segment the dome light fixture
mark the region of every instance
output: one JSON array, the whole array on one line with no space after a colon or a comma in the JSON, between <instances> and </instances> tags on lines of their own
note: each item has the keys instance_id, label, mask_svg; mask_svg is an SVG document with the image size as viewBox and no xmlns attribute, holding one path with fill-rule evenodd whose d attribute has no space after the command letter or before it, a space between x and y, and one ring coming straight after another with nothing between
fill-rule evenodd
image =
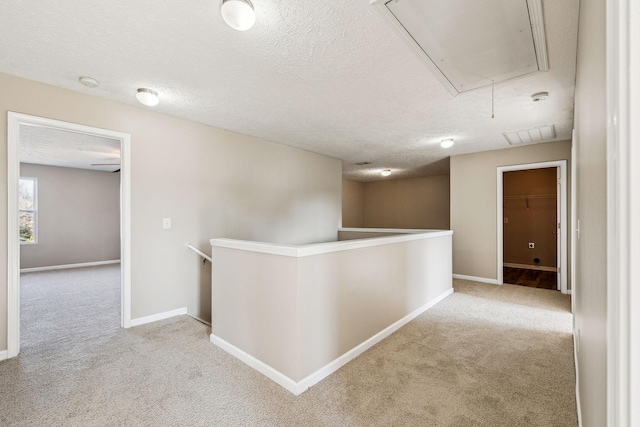
<instances>
[{"instance_id":1,"label":"dome light fixture","mask_svg":"<svg viewBox=\"0 0 640 427\"><path fill-rule=\"evenodd\" d=\"M454 145L454 141L451 137L450 139L446 139L442 140L440 144L442 148L449 148L453 146Z\"/></svg>"},{"instance_id":2,"label":"dome light fixture","mask_svg":"<svg viewBox=\"0 0 640 427\"><path fill-rule=\"evenodd\" d=\"M149 106L155 106L159 103L159 99L158 94L156 91L146 88L137 89L136 97L138 101L144 105Z\"/></svg>"},{"instance_id":3,"label":"dome light fixture","mask_svg":"<svg viewBox=\"0 0 640 427\"><path fill-rule=\"evenodd\" d=\"M232 28L239 31L246 31L253 27L256 21L256 14L253 5L250 0L223 0L221 7L221 15L226 24Z\"/></svg>"},{"instance_id":4,"label":"dome light fixture","mask_svg":"<svg viewBox=\"0 0 640 427\"><path fill-rule=\"evenodd\" d=\"M387 177L385 176L389 176L391 174L391 170L389 169L385 169L381 171L381 175Z\"/></svg>"}]
</instances>

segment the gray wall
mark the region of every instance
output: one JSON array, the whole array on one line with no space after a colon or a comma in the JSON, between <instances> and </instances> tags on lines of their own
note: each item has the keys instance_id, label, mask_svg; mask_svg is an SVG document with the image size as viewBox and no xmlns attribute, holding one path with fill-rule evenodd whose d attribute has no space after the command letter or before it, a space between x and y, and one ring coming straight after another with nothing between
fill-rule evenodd
<instances>
[{"instance_id":1,"label":"gray wall","mask_svg":"<svg viewBox=\"0 0 640 427\"><path fill-rule=\"evenodd\" d=\"M355 227L359 228L364 227L364 189L365 183L357 181L345 179L342 179L342 227Z\"/></svg>"},{"instance_id":2,"label":"gray wall","mask_svg":"<svg viewBox=\"0 0 640 427\"><path fill-rule=\"evenodd\" d=\"M497 240L497 167L557 160L569 160L571 155L571 141L563 141L456 156L451 157L451 228L454 232L453 239L453 273L458 274L497 280Z\"/></svg>"},{"instance_id":3,"label":"gray wall","mask_svg":"<svg viewBox=\"0 0 640 427\"><path fill-rule=\"evenodd\" d=\"M21 244L21 268L28 268L113 260L120 260L120 175L107 172L28 164L22 163L20 171L21 176L37 178L38 188L38 240L36 244Z\"/></svg>"},{"instance_id":4,"label":"gray wall","mask_svg":"<svg viewBox=\"0 0 640 427\"><path fill-rule=\"evenodd\" d=\"M386 180L362 183L343 179L343 227L426 229L449 229L450 206L449 181L449 175L432 176L406 179Z\"/></svg>"},{"instance_id":5,"label":"gray wall","mask_svg":"<svg viewBox=\"0 0 640 427\"><path fill-rule=\"evenodd\" d=\"M607 401L607 258L607 222L606 205L607 201L606 150L606 61L605 2L594 0L581 0L580 11L574 127L575 125L577 180L577 217L580 222L580 237L576 242L576 287L573 295L575 307L574 318L575 329L579 334L579 348L577 360L583 427L597 427L606 425Z\"/></svg>"},{"instance_id":6,"label":"gray wall","mask_svg":"<svg viewBox=\"0 0 640 427\"><path fill-rule=\"evenodd\" d=\"M134 107L7 75L0 74L0 143L0 222L7 224L6 162L7 110L123 132L131 134L132 230L132 319L188 306L189 313L204 319L210 319L210 266L202 266L200 258L185 248L187 241L208 252L210 238L224 237L294 244L336 240L341 218L341 162L336 159L164 115L147 108ZM6 349L7 245L0 245L0 350ZM171 217L173 229L162 230L163 217ZM6 241L6 227L0 227L0 241Z\"/></svg>"}]
</instances>

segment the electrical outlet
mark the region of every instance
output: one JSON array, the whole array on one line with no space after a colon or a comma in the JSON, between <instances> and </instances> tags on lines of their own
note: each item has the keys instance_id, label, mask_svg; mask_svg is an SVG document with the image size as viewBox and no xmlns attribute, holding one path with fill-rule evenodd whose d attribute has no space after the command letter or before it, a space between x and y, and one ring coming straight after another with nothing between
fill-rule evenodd
<instances>
[{"instance_id":1,"label":"electrical outlet","mask_svg":"<svg viewBox=\"0 0 640 427\"><path fill-rule=\"evenodd\" d=\"M507 224L508 223L508 219L506 216L504 219L504 223Z\"/></svg>"},{"instance_id":2,"label":"electrical outlet","mask_svg":"<svg viewBox=\"0 0 640 427\"><path fill-rule=\"evenodd\" d=\"M535 248L535 244L533 243L528 243L528 247L529 249L533 249Z\"/></svg>"}]
</instances>

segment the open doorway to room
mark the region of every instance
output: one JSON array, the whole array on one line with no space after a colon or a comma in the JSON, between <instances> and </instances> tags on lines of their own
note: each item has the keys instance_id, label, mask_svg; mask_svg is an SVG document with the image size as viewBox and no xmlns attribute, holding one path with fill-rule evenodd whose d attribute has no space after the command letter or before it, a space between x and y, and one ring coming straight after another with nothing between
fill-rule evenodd
<instances>
[{"instance_id":1,"label":"open doorway to room","mask_svg":"<svg viewBox=\"0 0 640 427\"><path fill-rule=\"evenodd\" d=\"M558 265L557 257L558 253L558 167L503 172L503 283L546 289L558 290L559 281L557 277Z\"/></svg>"},{"instance_id":2,"label":"open doorway to room","mask_svg":"<svg viewBox=\"0 0 640 427\"><path fill-rule=\"evenodd\" d=\"M128 327L130 323L130 187L129 169L130 136L126 134L64 122L9 112L8 159L9 216L8 271L8 357L15 357L23 345L25 349L49 345L52 337L57 350L76 341L91 340L102 327Z\"/></svg>"},{"instance_id":3,"label":"open doorway to room","mask_svg":"<svg viewBox=\"0 0 640 427\"><path fill-rule=\"evenodd\" d=\"M497 172L497 248L497 275L499 284L508 283L559 290L563 293L568 293L567 262L568 256L567 233L567 162L563 160L543 163L498 167Z\"/></svg>"}]
</instances>

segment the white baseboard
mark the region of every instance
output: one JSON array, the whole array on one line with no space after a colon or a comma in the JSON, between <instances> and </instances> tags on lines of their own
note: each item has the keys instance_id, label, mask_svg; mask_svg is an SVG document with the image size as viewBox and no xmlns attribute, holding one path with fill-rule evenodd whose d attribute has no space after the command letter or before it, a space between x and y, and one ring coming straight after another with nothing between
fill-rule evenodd
<instances>
[{"instance_id":1,"label":"white baseboard","mask_svg":"<svg viewBox=\"0 0 640 427\"><path fill-rule=\"evenodd\" d=\"M451 288L399 320L347 352L340 356L336 359L300 381L298 385L302 387L302 392L320 381L336 371L381 341L386 338L411 321L450 295L455 291Z\"/></svg>"},{"instance_id":2,"label":"white baseboard","mask_svg":"<svg viewBox=\"0 0 640 427\"><path fill-rule=\"evenodd\" d=\"M492 279L480 277L465 275L457 274L453 274L453 278L478 282L485 283L498 285L498 283L497 279Z\"/></svg>"},{"instance_id":3,"label":"white baseboard","mask_svg":"<svg viewBox=\"0 0 640 427\"><path fill-rule=\"evenodd\" d=\"M5 360L8 358L8 351L6 350L2 350L4 351L0 351L0 361Z\"/></svg>"},{"instance_id":4,"label":"white baseboard","mask_svg":"<svg viewBox=\"0 0 640 427\"><path fill-rule=\"evenodd\" d=\"M44 271L48 271L65 269L86 267L113 264L117 264L121 262L120 260L108 260L106 261L102 261L82 263L61 265L50 266L27 268L20 269L20 273L24 273Z\"/></svg>"},{"instance_id":5,"label":"white baseboard","mask_svg":"<svg viewBox=\"0 0 640 427\"><path fill-rule=\"evenodd\" d=\"M580 401L579 382L579 374L578 361L577 352L576 333L574 328L573 335L574 357L575 370L576 380L576 405L577 409L578 427L582 427L581 405Z\"/></svg>"},{"instance_id":6,"label":"white baseboard","mask_svg":"<svg viewBox=\"0 0 640 427\"><path fill-rule=\"evenodd\" d=\"M210 338L211 342L283 387L295 395L299 395L346 364L408 323L415 318L453 293L453 288L451 288L378 333L337 358L328 364L298 382L295 381L256 358L215 335L211 334Z\"/></svg>"},{"instance_id":7,"label":"white baseboard","mask_svg":"<svg viewBox=\"0 0 640 427\"><path fill-rule=\"evenodd\" d=\"M540 271L558 272L556 267L539 266L525 264L509 263L503 263L503 267L507 267L525 269Z\"/></svg>"},{"instance_id":8,"label":"white baseboard","mask_svg":"<svg viewBox=\"0 0 640 427\"><path fill-rule=\"evenodd\" d=\"M293 394L297 396L307 389L300 388L298 383L251 355L247 353L214 334L210 334L210 340L212 343L257 371L261 373Z\"/></svg>"},{"instance_id":9,"label":"white baseboard","mask_svg":"<svg viewBox=\"0 0 640 427\"><path fill-rule=\"evenodd\" d=\"M181 315L187 314L187 307L184 307L173 310L143 317L134 319L131 319L131 327L133 327L166 319L176 316Z\"/></svg>"}]
</instances>

